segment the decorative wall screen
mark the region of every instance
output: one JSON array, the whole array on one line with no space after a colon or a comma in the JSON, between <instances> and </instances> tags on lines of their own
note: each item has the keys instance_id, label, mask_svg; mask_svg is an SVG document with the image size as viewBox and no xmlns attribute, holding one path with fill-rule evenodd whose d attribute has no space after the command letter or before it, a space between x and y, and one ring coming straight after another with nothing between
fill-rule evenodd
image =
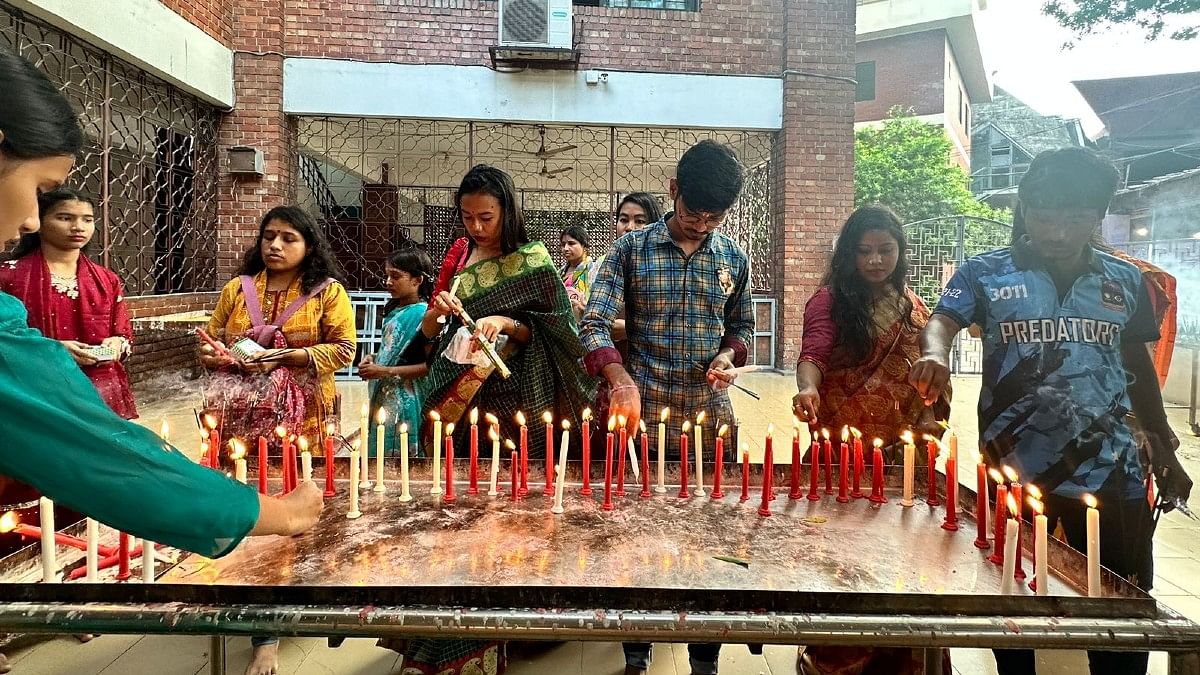
<instances>
[{"instance_id":1,"label":"decorative wall screen","mask_svg":"<svg viewBox=\"0 0 1200 675\"><path fill-rule=\"evenodd\" d=\"M215 269L218 162L217 128L220 116L215 108L147 73L0 1L0 47L30 59L58 85L79 114L87 143L67 184L93 196L97 202L97 229L90 251L95 259L120 274L130 295L213 290L218 282Z\"/></svg>"}]
</instances>

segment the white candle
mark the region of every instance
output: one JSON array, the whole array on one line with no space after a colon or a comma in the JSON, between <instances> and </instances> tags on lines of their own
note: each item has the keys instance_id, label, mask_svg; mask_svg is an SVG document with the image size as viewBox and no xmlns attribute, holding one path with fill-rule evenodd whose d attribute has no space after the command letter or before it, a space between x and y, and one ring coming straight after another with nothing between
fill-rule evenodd
<instances>
[{"instance_id":1,"label":"white candle","mask_svg":"<svg viewBox=\"0 0 1200 675\"><path fill-rule=\"evenodd\" d=\"M361 463L359 489L366 489L370 487L369 475L369 404L364 402L361 408L360 430L361 446L361 454L360 459Z\"/></svg>"},{"instance_id":2,"label":"white candle","mask_svg":"<svg viewBox=\"0 0 1200 675\"><path fill-rule=\"evenodd\" d=\"M1002 570L1001 594L1006 595L1013 594L1015 590L1015 570L1018 539L1018 521L1010 517L1006 523L1006 538L1004 550L1004 560Z\"/></svg>"},{"instance_id":3,"label":"white candle","mask_svg":"<svg viewBox=\"0 0 1200 675\"><path fill-rule=\"evenodd\" d=\"M627 440L627 452L634 476L634 484L639 486L641 482L640 469L640 463L637 454L635 439L636 435L631 435Z\"/></svg>"},{"instance_id":4,"label":"white candle","mask_svg":"<svg viewBox=\"0 0 1200 675\"><path fill-rule=\"evenodd\" d=\"M912 434L906 430L901 437L905 444L903 451L903 490L901 502L902 507L913 507L914 501L915 451L915 447Z\"/></svg>"},{"instance_id":5,"label":"white candle","mask_svg":"<svg viewBox=\"0 0 1200 675\"><path fill-rule=\"evenodd\" d=\"M155 562L156 558L155 551L155 543L148 539L142 539L142 579L143 583L154 583L155 579Z\"/></svg>"},{"instance_id":6,"label":"white candle","mask_svg":"<svg viewBox=\"0 0 1200 675\"><path fill-rule=\"evenodd\" d=\"M1086 517L1086 542L1088 593L1089 597L1102 597L1100 566L1100 555L1099 514L1095 497L1089 494L1084 496L1084 501L1087 506Z\"/></svg>"},{"instance_id":7,"label":"white candle","mask_svg":"<svg viewBox=\"0 0 1200 675\"><path fill-rule=\"evenodd\" d=\"M408 437L409 431L407 423L401 423L398 430L400 444L401 462L401 470L402 492L399 501L404 502L408 502L412 500L409 483L409 446Z\"/></svg>"},{"instance_id":8,"label":"white candle","mask_svg":"<svg viewBox=\"0 0 1200 675\"><path fill-rule=\"evenodd\" d=\"M54 504L49 498L41 497L39 501L39 509L41 536L40 540L41 552L42 578L43 583L52 583L59 582L56 554Z\"/></svg>"},{"instance_id":9,"label":"white candle","mask_svg":"<svg viewBox=\"0 0 1200 675\"><path fill-rule=\"evenodd\" d=\"M98 573L98 568L99 522L89 517L86 521L86 538L87 542L86 561L86 575L85 580L89 582L96 582L99 580Z\"/></svg>"},{"instance_id":10,"label":"white candle","mask_svg":"<svg viewBox=\"0 0 1200 675\"><path fill-rule=\"evenodd\" d=\"M357 519L362 515L359 509L359 474L360 470L359 457L359 444L357 441L350 453L350 499L349 510L347 514L347 519Z\"/></svg>"},{"instance_id":11,"label":"white candle","mask_svg":"<svg viewBox=\"0 0 1200 675\"><path fill-rule=\"evenodd\" d=\"M660 414L660 422L658 426L658 445L657 468L657 484L655 488L656 493L666 493L665 480L665 450L667 437L666 426L666 421L669 416L670 408L664 408Z\"/></svg>"},{"instance_id":12,"label":"white candle","mask_svg":"<svg viewBox=\"0 0 1200 675\"><path fill-rule=\"evenodd\" d=\"M384 439L385 433L386 413L384 409L380 408L377 412L377 428L376 461L375 463L376 473L374 492L379 493L384 493L386 489L384 482L384 456L385 446Z\"/></svg>"},{"instance_id":13,"label":"white candle","mask_svg":"<svg viewBox=\"0 0 1200 675\"><path fill-rule=\"evenodd\" d=\"M696 485L694 491L696 497L705 497L703 474L703 458L702 454L703 442L702 425L706 416L703 410L696 416L696 423L694 432L695 436L695 447L694 451L695 457L695 473Z\"/></svg>"},{"instance_id":14,"label":"white candle","mask_svg":"<svg viewBox=\"0 0 1200 675\"><path fill-rule=\"evenodd\" d=\"M565 486L565 475L566 461L569 445L570 424L568 420L562 420L562 430L559 459L558 463L556 481L554 502L551 513L560 514L564 512L563 501ZM495 476L495 469L493 469L493 476Z\"/></svg>"},{"instance_id":15,"label":"white candle","mask_svg":"<svg viewBox=\"0 0 1200 675\"><path fill-rule=\"evenodd\" d=\"M431 495L440 495L443 491L441 485L441 472L442 426L440 415L437 411L430 411L429 415L433 422L433 449L432 453L433 461Z\"/></svg>"},{"instance_id":16,"label":"white candle","mask_svg":"<svg viewBox=\"0 0 1200 675\"><path fill-rule=\"evenodd\" d=\"M161 420L160 431L160 436L165 443L169 444L170 442L169 426L167 421L165 417Z\"/></svg>"},{"instance_id":17,"label":"white candle","mask_svg":"<svg viewBox=\"0 0 1200 675\"><path fill-rule=\"evenodd\" d=\"M306 438L301 437L298 441L300 447L301 465L301 473L303 481L313 481L313 476L312 455Z\"/></svg>"},{"instance_id":18,"label":"white candle","mask_svg":"<svg viewBox=\"0 0 1200 675\"><path fill-rule=\"evenodd\" d=\"M500 464L500 437L499 432L498 419L489 413L486 418L489 423L489 429L488 433L489 437L492 442L492 458L490 470L490 479L488 496L498 496L498 476Z\"/></svg>"},{"instance_id":19,"label":"white candle","mask_svg":"<svg viewBox=\"0 0 1200 675\"><path fill-rule=\"evenodd\" d=\"M1036 595L1041 596L1048 596L1048 518L1044 515L1042 502L1031 498L1030 503L1035 513L1034 522L1034 544Z\"/></svg>"},{"instance_id":20,"label":"white candle","mask_svg":"<svg viewBox=\"0 0 1200 675\"><path fill-rule=\"evenodd\" d=\"M247 482L247 473L246 448L244 444L238 439L235 438L230 441L231 451L231 457L234 463L234 476L236 480L244 484Z\"/></svg>"}]
</instances>

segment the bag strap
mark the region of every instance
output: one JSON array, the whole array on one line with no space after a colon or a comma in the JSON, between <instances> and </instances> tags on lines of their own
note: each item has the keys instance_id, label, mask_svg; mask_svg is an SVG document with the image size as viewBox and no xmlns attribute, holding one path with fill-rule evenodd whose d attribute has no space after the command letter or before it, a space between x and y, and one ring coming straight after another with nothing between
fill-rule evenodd
<instances>
[{"instance_id":1,"label":"bag strap","mask_svg":"<svg viewBox=\"0 0 1200 675\"><path fill-rule=\"evenodd\" d=\"M261 303L258 297L256 288L253 277L246 275L241 275L240 280L247 311L253 327L259 327L265 325L262 312Z\"/></svg>"},{"instance_id":2,"label":"bag strap","mask_svg":"<svg viewBox=\"0 0 1200 675\"><path fill-rule=\"evenodd\" d=\"M298 298L285 308L281 314L276 319L274 324L280 327L284 326L291 317L297 311L306 303L313 298L319 295L335 281L331 278L327 278L307 293Z\"/></svg>"}]
</instances>

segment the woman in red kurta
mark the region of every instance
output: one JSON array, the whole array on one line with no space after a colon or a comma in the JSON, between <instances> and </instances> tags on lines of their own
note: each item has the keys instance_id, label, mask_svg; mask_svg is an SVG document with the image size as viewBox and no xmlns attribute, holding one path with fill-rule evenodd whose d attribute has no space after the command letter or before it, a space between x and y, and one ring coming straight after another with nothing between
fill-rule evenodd
<instances>
[{"instance_id":1,"label":"woman in red kurta","mask_svg":"<svg viewBox=\"0 0 1200 675\"><path fill-rule=\"evenodd\" d=\"M137 409L122 361L129 355L133 335L121 281L115 273L91 261L83 252L95 232L93 205L88 197L65 187L39 196L41 232L25 235L7 261L0 265L0 289L20 299L27 309L30 325L47 337L59 340L95 386L104 401L122 418L137 418Z\"/></svg>"}]
</instances>

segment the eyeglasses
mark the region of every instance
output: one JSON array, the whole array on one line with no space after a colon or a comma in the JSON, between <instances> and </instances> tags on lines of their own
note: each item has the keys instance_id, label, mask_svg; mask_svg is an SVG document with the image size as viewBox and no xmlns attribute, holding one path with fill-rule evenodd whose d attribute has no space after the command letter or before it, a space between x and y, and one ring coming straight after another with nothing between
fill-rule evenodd
<instances>
[{"instance_id":1,"label":"eyeglasses","mask_svg":"<svg viewBox=\"0 0 1200 675\"><path fill-rule=\"evenodd\" d=\"M719 227L726 215L724 212L715 213L698 211L690 211L680 197L676 197L674 201L675 216L680 222L690 226L710 225L714 228Z\"/></svg>"}]
</instances>

